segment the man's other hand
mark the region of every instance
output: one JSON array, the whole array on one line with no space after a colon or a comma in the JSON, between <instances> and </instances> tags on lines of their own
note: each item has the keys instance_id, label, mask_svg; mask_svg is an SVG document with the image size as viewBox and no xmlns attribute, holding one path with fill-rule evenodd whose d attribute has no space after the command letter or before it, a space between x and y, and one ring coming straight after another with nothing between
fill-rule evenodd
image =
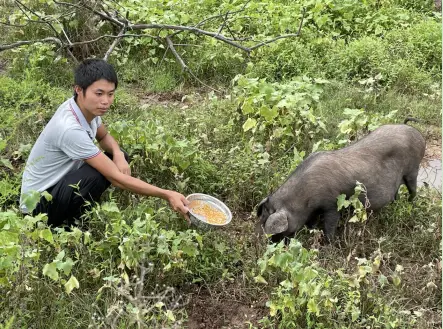
<instances>
[{"instance_id":1,"label":"man's other hand","mask_svg":"<svg viewBox=\"0 0 443 329\"><path fill-rule=\"evenodd\" d=\"M121 173L128 175L131 175L131 170L129 165L125 158L123 153L120 154L122 155L114 155L113 160L113 161Z\"/></svg>"}]
</instances>

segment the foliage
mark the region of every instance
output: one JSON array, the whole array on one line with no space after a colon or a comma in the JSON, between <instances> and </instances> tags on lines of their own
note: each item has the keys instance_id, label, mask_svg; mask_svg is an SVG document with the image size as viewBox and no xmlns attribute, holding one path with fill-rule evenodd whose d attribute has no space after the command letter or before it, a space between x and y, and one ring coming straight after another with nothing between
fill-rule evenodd
<instances>
[{"instance_id":1,"label":"foliage","mask_svg":"<svg viewBox=\"0 0 443 329\"><path fill-rule=\"evenodd\" d=\"M209 38L184 31L170 36L183 58L199 79L219 90L207 93L203 87L193 88L165 44L157 37L134 37L122 39L108 59L116 66L121 82L113 106L104 120L112 135L130 155L133 175L160 187L187 193L204 192L222 199L234 213L232 224L220 230L198 231L190 227L161 200L134 195L111 187L84 217L80 226L66 230L46 226L46 215L28 216L18 213L21 173L33 143L58 106L71 95L72 63L59 47L41 43L0 53L0 295L0 328L87 328L180 328L191 325L191 304L207 295L204 310L223 317L228 310L212 306L234 302L258 316L249 322L250 328L433 328L441 319L441 195L429 188L420 188L413 204L407 201L407 190L401 187L397 200L377 214L366 213L365 187L358 185L353 196L339 196L337 206L345 211L336 241L329 245L320 245L321 232L303 229L289 242L276 245L254 236L256 204L281 184L306 156L317 150L335 149L357 140L381 124L401 122L409 115L421 120L413 124L429 139L441 140L441 14L433 12L433 1L418 2L403 0L377 1L336 0L272 1L125 1L104 1L109 13L118 11L134 21L195 26L220 33L249 46L285 33L297 33L305 7L301 36L270 43L248 54ZM50 1L21 0L23 4L54 24L58 37L63 38L62 27L73 43L120 31L86 10L76 9L65 11ZM18 29L6 27L0 43L44 37L50 33L48 24L30 23ZM104 38L93 44L72 47L73 54L78 58L102 56L111 42ZM1 22L26 23L26 16L10 1L0 15ZM44 194L36 193L25 200L31 206ZM164 29L156 31L160 38L172 33Z\"/></svg>"},{"instance_id":2,"label":"foliage","mask_svg":"<svg viewBox=\"0 0 443 329\"><path fill-rule=\"evenodd\" d=\"M357 140L360 134L366 134L369 132L374 130L383 124L392 123L394 115L396 114L396 111L392 111L386 115L382 115L370 113L371 114L366 114L364 110L360 109L351 109L345 108L343 114L345 119L340 122L338 126L340 133L338 137L347 137L338 141L339 144L344 144Z\"/></svg>"},{"instance_id":3,"label":"foliage","mask_svg":"<svg viewBox=\"0 0 443 329\"><path fill-rule=\"evenodd\" d=\"M269 83L264 79L252 78L247 78L243 76L238 76L233 80L237 83L234 92L244 117L243 130L246 132L250 131L256 136L258 141L270 141L273 147L285 148L295 141L300 146L304 145L300 142L311 139L322 131L326 129L323 121L315 115L315 105L319 100L322 89L320 85L329 82L318 78L312 80L305 76L301 79L296 79L285 84Z\"/></svg>"},{"instance_id":4,"label":"foliage","mask_svg":"<svg viewBox=\"0 0 443 329\"><path fill-rule=\"evenodd\" d=\"M279 328L340 328L354 326L369 326L375 328L394 328L415 323L414 318L404 319L397 314L389 305L380 303L382 297L380 289L388 283L388 278L379 270L383 257L380 250L376 251L371 259L357 259L358 262L354 273L346 274L339 269L331 273L318 266L317 259L317 251L304 249L299 241L293 239L286 248L283 243L269 246L263 256L259 261L260 274L254 278L259 282L267 283L266 278L277 281L272 294L272 299L267 305L270 309L270 317L279 317ZM403 269L399 265L392 275L395 286L400 282L399 275Z\"/></svg>"}]
</instances>

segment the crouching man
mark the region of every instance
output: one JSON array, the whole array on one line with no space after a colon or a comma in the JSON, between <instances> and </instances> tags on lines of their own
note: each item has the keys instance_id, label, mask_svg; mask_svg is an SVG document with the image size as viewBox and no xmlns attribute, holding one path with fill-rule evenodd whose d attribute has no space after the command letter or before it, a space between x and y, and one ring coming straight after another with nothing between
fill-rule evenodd
<instances>
[{"instance_id":1,"label":"crouching man","mask_svg":"<svg viewBox=\"0 0 443 329\"><path fill-rule=\"evenodd\" d=\"M52 195L52 201L47 201L43 196L31 214L48 213L48 225L57 226L73 224L87 209L87 203L98 201L101 195L111 184L137 194L158 197L168 201L171 207L189 221L187 206L188 202L182 194L154 186L131 176L127 154L122 152L117 142L108 132L101 118L109 109L114 100L114 94L118 84L117 76L113 67L104 60L94 59L86 59L75 69L75 79L74 96L66 101L59 107L38 138L31 151L22 178L20 208L23 213L30 213L23 201L25 195L31 191L46 192ZM93 143L96 139L102 151Z\"/></svg>"}]
</instances>

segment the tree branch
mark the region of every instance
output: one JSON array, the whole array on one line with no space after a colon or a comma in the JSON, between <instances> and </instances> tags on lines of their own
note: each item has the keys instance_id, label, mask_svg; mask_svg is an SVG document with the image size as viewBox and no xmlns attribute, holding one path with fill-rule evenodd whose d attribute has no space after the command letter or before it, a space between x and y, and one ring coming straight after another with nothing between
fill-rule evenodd
<instances>
[{"instance_id":1,"label":"tree branch","mask_svg":"<svg viewBox=\"0 0 443 329\"><path fill-rule=\"evenodd\" d=\"M54 33L57 37L58 35L58 34L56 30L50 22L41 18L41 16L39 15L34 11L22 3L18 0L15 0L15 1L19 8L23 13L29 20L30 21L45 24L47 24ZM32 20L23 9L23 8L30 12L39 18L39 20Z\"/></svg>"},{"instance_id":2,"label":"tree branch","mask_svg":"<svg viewBox=\"0 0 443 329\"><path fill-rule=\"evenodd\" d=\"M79 1L83 4L81 6L77 4L73 4L61 1L54 0L52 1L56 4L68 6L75 7L79 9L86 9L90 11L99 16L105 20L109 21L121 27L122 27L126 24L125 23L120 21L97 10L88 6L86 1L81 0Z\"/></svg>"},{"instance_id":3,"label":"tree branch","mask_svg":"<svg viewBox=\"0 0 443 329\"><path fill-rule=\"evenodd\" d=\"M52 37L47 37L47 38L35 40L29 40L21 41L10 44L2 45L0 43L0 52L11 49L26 45L42 42L43 43L55 43L62 47L64 46L62 42L58 38Z\"/></svg>"},{"instance_id":4,"label":"tree branch","mask_svg":"<svg viewBox=\"0 0 443 329\"><path fill-rule=\"evenodd\" d=\"M166 29L180 31L187 31L192 32L196 34L206 35L214 38L229 44L235 47L243 50L250 53L250 49L244 46L230 40L220 34L203 30L193 27L184 26L178 25L154 24L136 24L128 26L128 29L133 30L156 29Z\"/></svg>"},{"instance_id":5,"label":"tree branch","mask_svg":"<svg viewBox=\"0 0 443 329\"><path fill-rule=\"evenodd\" d=\"M174 47L174 45L170 38L168 37L166 37L166 42L167 40L168 47L174 55L182 68L183 71L188 71L188 67L184 62L180 55L179 55Z\"/></svg>"},{"instance_id":6,"label":"tree branch","mask_svg":"<svg viewBox=\"0 0 443 329\"><path fill-rule=\"evenodd\" d=\"M280 39L292 37L297 37L300 35L304 17L305 13L305 9L304 7L301 20L297 33L293 34L290 34L279 36L270 40L263 42L261 42L250 48L249 48L251 52L252 51L260 47L265 45L276 41Z\"/></svg>"},{"instance_id":7,"label":"tree branch","mask_svg":"<svg viewBox=\"0 0 443 329\"><path fill-rule=\"evenodd\" d=\"M116 36L114 35L103 35L94 39L89 40L85 41L74 42L69 46L75 46L87 44L96 42L102 39L107 38L116 38L135 37L149 37L158 40L159 38L155 36L146 34L126 34L120 35L120 34Z\"/></svg>"},{"instance_id":8,"label":"tree branch","mask_svg":"<svg viewBox=\"0 0 443 329\"><path fill-rule=\"evenodd\" d=\"M296 33L294 34L290 34L279 36L270 40L262 42L259 43L249 48L250 51L252 51L258 48L268 44L276 41L280 39L292 37L296 37L300 35Z\"/></svg>"},{"instance_id":9,"label":"tree branch","mask_svg":"<svg viewBox=\"0 0 443 329\"><path fill-rule=\"evenodd\" d=\"M0 24L11 27L26 27L29 23L29 20L27 24L20 25L14 24L12 24L8 22L1 22L0 20Z\"/></svg>"},{"instance_id":10,"label":"tree branch","mask_svg":"<svg viewBox=\"0 0 443 329\"><path fill-rule=\"evenodd\" d=\"M168 47L174 55L181 66L183 71L187 72L188 73L201 84L206 87L214 91L219 92L221 92L206 84L193 74L193 73L185 63L174 47L174 45L170 38L168 37L166 37L166 42L167 40Z\"/></svg>"},{"instance_id":11,"label":"tree branch","mask_svg":"<svg viewBox=\"0 0 443 329\"><path fill-rule=\"evenodd\" d=\"M126 26L124 26L121 30L117 37L111 45L108 50L105 54L104 58L103 58L106 62L110 54L121 39L124 34L126 30Z\"/></svg>"}]
</instances>

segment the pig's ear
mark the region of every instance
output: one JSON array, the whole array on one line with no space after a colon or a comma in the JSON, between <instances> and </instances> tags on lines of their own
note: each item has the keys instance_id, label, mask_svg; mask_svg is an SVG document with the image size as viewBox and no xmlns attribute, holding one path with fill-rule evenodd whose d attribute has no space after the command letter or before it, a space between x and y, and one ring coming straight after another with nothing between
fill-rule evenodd
<instances>
[{"instance_id":1,"label":"pig's ear","mask_svg":"<svg viewBox=\"0 0 443 329\"><path fill-rule=\"evenodd\" d=\"M263 212L263 208L265 203L268 201L268 197L267 197L261 201L257 208L257 217L260 218Z\"/></svg>"},{"instance_id":2,"label":"pig's ear","mask_svg":"<svg viewBox=\"0 0 443 329\"><path fill-rule=\"evenodd\" d=\"M272 235L284 232L288 229L288 221L287 216L285 211L279 211L270 215L266 221L264 228L264 232L267 234L272 234Z\"/></svg>"}]
</instances>

